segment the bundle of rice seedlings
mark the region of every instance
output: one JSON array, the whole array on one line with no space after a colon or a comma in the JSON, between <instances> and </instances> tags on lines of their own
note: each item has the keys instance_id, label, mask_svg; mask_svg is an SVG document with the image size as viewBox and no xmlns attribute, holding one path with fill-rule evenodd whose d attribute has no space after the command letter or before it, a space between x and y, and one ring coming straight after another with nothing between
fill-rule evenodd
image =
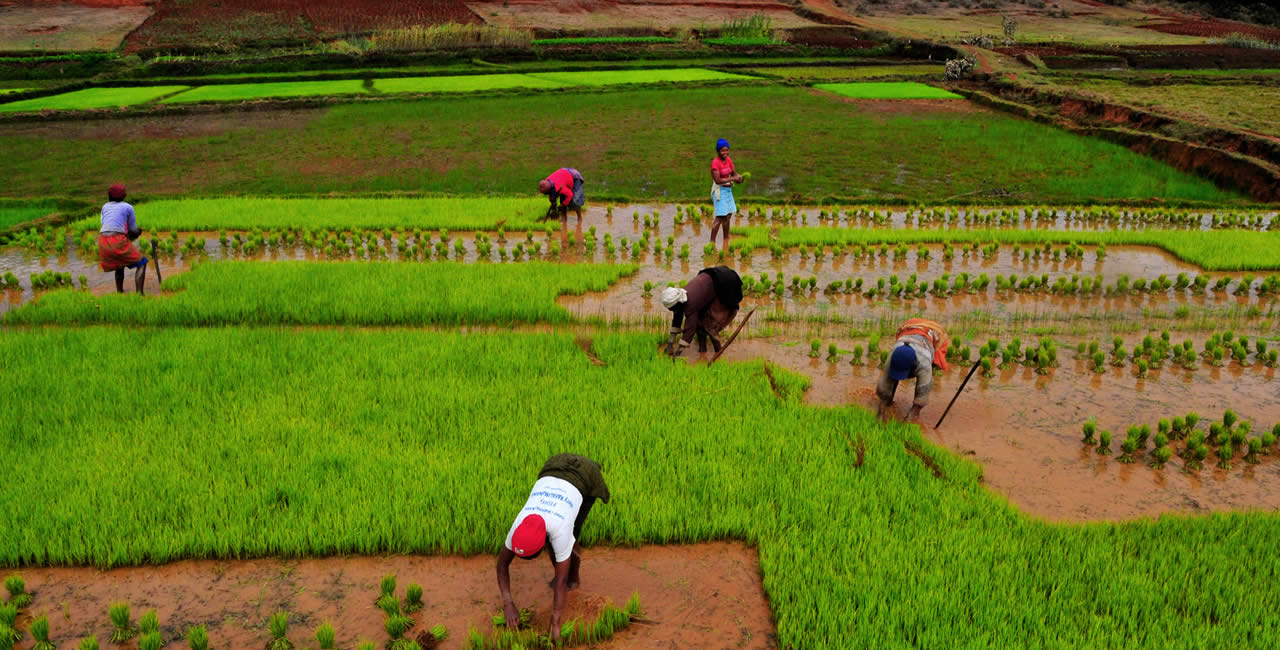
<instances>
[{"instance_id":1,"label":"bundle of rice seedlings","mask_svg":"<svg viewBox=\"0 0 1280 650\"><path fill-rule=\"evenodd\" d=\"M271 616L268 622L270 633L271 631L272 639L267 645L267 650L292 650L293 644L286 638L288 629L288 614L285 612L277 612Z\"/></svg>"},{"instance_id":2,"label":"bundle of rice seedlings","mask_svg":"<svg viewBox=\"0 0 1280 650\"><path fill-rule=\"evenodd\" d=\"M46 616L42 615L30 624L29 630L35 642L33 646L32 650L56 650L56 646L49 641L49 622Z\"/></svg>"},{"instance_id":3,"label":"bundle of rice seedlings","mask_svg":"<svg viewBox=\"0 0 1280 650\"><path fill-rule=\"evenodd\" d=\"M112 603L109 609L109 616L114 628L110 640L114 644L122 644L138 635L138 628L132 625L129 604L122 602Z\"/></svg>"},{"instance_id":4,"label":"bundle of rice seedlings","mask_svg":"<svg viewBox=\"0 0 1280 650\"><path fill-rule=\"evenodd\" d=\"M404 612L411 613L419 611L424 607L423 599L423 589L421 585L416 583L412 583L407 587L406 594L406 599L404 608Z\"/></svg>"},{"instance_id":5,"label":"bundle of rice seedlings","mask_svg":"<svg viewBox=\"0 0 1280 650\"><path fill-rule=\"evenodd\" d=\"M315 634L318 646L322 650L332 650L335 646L335 631L333 627L330 623L326 622L320 625L316 630Z\"/></svg>"},{"instance_id":6,"label":"bundle of rice seedlings","mask_svg":"<svg viewBox=\"0 0 1280 650\"><path fill-rule=\"evenodd\" d=\"M202 625L189 627L187 634L187 639L190 650L208 650L209 644L206 628Z\"/></svg>"},{"instance_id":7,"label":"bundle of rice seedlings","mask_svg":"<svg viewBox=\"0 0 1280 650\"><path fill-rule=\"evenodd\" d=\"M5 588L9 595L7 603L18 610L24 609L30 605L32 601L32 595L25 591L25 582L19 575L15 574L5 579Z\"/></svg>"}]
</instances>

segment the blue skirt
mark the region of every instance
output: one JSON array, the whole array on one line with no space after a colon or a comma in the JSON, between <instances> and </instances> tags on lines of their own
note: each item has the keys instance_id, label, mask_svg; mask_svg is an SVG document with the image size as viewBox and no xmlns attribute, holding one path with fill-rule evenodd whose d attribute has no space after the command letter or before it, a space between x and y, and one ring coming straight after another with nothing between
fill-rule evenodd
<instances>
[{"instance_id":1,"label":"blue skirt","mask_svg":"<svg viewBox=\"0 0 1280 650\"><path fill-rule=\"evenodd\" d=\"M737 212L736 203L734 199L732 188L728 187L719 187L719 199L713 201L714 207L714 216L718 217L732 215Z\"/></svg>"}]
</instances>

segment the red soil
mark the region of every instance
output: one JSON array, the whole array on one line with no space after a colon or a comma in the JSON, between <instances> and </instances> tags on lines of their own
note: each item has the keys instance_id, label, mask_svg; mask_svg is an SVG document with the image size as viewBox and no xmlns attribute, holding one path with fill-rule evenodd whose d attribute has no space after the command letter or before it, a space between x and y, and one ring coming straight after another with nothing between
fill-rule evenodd
<instances>
[{"instance_id":1,"label":"red soil","mask_svg":"<svg viewBox=\"0 0 1280 650\"><path fill-rule=\"evenodd\" d=\"M252 39L250 35L237 34L245 21L253 22L266 17L281 24L309 30L320 36L334 36L352 33L363 33L379 29L452 22L478 24L482 22L461 0L193 0L188 3L165 2L157 4L155 13L129 38L129 48L165 46L190 40L192 31L214 33L231 40ZM127 2L135 0L101 0L105 2Z\"/></svg>"},{"instance_id":2,"label":"red soil","mask_svg":"<svg viewBox=\"0 0 1280 650\"><path fill-rule=\"evenodd\" d=\"M382 612L374 605L382 575L397 575L399 597L411 581L423 585L425 609L412 615L416 623L405 636L412 638L435 624L445 624L451 635L440 647L464 648L469 627L485 633L492 629L491 616L502 608L494 576L494 556L485 555L466 558L409 556L225 561L203 560L101 572L91 568L31 568L18 570L35 596L29 615L50 614L52 639L59 648L74 648L76 640L94 634L102 642L111 634L106 611L112 601L130 602L134 621L148 610L156 609L168 648L186 647L182 639L189 625L206 625L212 648L262 648L267 640L266 619L276 611L289 612L289 637L300 648L316 647L307 641L321 622L333 623L339 647L354 647L358 640L386 640ZM569 593L565 616L593 619L608 601L620 607L637 592L646 623L636 622L600 647L724 647L769 648L777 644L754 550L737 543L717 542L697 545L632 549L588 548L582 563L582 587ZM552 572L548 562L517 562L511 567L514 602L534 611L534 629L549 627L551 594L547 584Z\"/></svg>"},{"instance_id":3,"label":"red soil","mask_svg":"<svg viewBox=\"0 0 1280 650\"><path fill-rule=\"evenodd\" d=\"M1233 34L1243 34L1271 41L1280 41L1280 30L1251 24L1230 21L1209 19L1203 20L1188 19L1175 22L1141 26L1142 28L1169 34L1205 37L1223 37Z\"/></svg>"}]
</instances>

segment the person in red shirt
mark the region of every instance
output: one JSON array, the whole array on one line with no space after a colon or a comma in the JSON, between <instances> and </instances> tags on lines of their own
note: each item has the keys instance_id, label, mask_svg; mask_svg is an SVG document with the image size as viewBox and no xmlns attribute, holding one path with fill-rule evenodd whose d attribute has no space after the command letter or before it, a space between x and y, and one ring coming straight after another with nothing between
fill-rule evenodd
<instances>
[{"instance_id":1,"label":"person in red shirt","mask_svg":"<svg viewBox=\"0 0 1280 650\"><path fill-rule=\"evenodd\" d=\"M730 219L738 212L732 189L734 183L743 182L743 177L737 174L732 160L729 155L729 142L722 137L716 144L717 157L711 161L712 189L712 199L714 207L714 218L710 235L710 244L715 245L717 231L723 228L724 238L724 250L728 251Z\"/></svg>"},{"instance_id":2,"label":"person in red shirt","mask_svg":"<svg viewBox=\"0 0 1280 650\"><path fill-rule=\"evenodd\" d=\"M573 208L579 220L582 220L582 208L585 203L585 195L583 191L584 179L578 170L571 168L561 168L539 182L539 192L548 196L550 204L548 211L548 217L554 212L558 212L562 221L566 221L568 208Z\"/></svg>"}]
</instances>

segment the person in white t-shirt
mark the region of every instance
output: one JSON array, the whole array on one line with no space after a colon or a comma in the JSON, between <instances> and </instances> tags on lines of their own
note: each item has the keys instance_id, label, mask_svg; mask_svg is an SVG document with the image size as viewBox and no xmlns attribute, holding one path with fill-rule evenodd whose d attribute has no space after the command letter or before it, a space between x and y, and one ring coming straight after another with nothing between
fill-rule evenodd
<instances>
[{"instance_id":1,"label":"person in white t-shirt","mask_svg":"<svg viewBox=\"0 0 1280 650\"><path fill-rule=\"evenodd\" d=\"M554 595L550 634L552 642L559 641L561 617L568 590L579 587L581 550L578 540L583 525L596 499L609 503L610 495L599 464L583 456L565 453L552 456L543 466L527 500L510 528L497 562L497 578L508 628L512 630L519 629L519 611L511 597L509 567L515 557L530 560L539 556L546 546L550 546L550 560L556 572L551 584Z\"/></svg>"}]
</instances>

